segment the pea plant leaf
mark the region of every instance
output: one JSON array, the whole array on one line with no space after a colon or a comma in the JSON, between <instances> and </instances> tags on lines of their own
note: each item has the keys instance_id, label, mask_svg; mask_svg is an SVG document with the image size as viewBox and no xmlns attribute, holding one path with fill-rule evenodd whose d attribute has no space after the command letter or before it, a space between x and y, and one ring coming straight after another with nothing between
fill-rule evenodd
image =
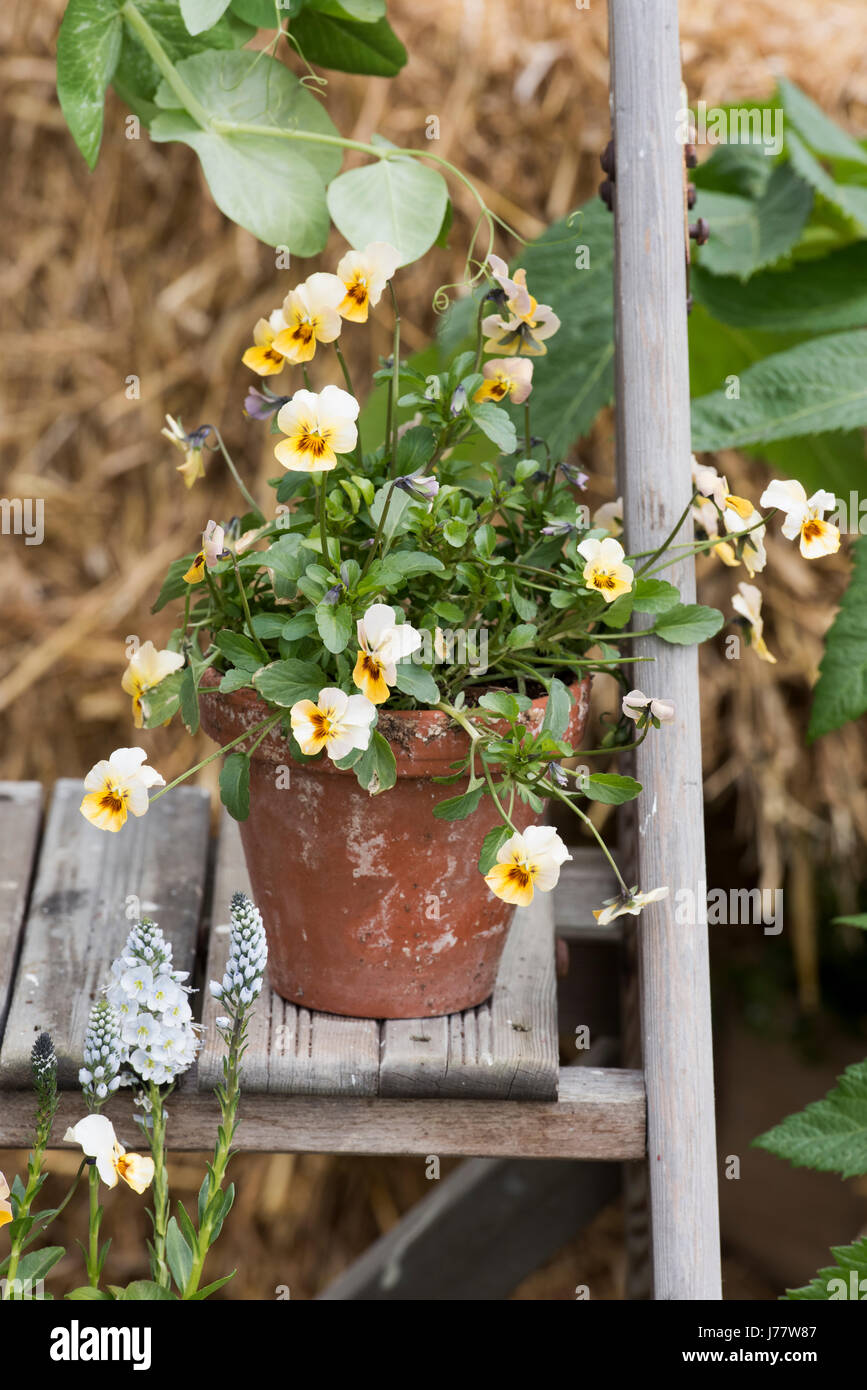
<instances>
[{"instance_id":1,"label":"pea plant leaf","mask_svg":"<svg viewBox=\"0 0 867 1390\"><path fill-rule=\"evenodd\" d=\"M392 157L348 171L333 179L328 189L328 209L337 228L353 247L360 248L375 240L387 241L399 251L401 265L406 265L420 258L434 242L444 215L448 198L447 186L439 173L410 157ZM388 142L376 139L374 143L388 147Z\"/></svg>"},{"instance_id":2,"label":"pea plant leaf","mask_svg":"<svg viewBox=\"0 0 867 1390\"><path fill-rule=\"evenodd\" d=\"M216 24L200 35L192 35L185 25L177 0L135 0L135 8L170 60L175 64L205 49L228 50L241 48L253 35L256 30L228 11ZM125 23L120 56L112 80L112 85L122 99L149 126L158 112L154 99L163 77L135 30Z\"/></svg>"},{"instance_id":3,"label":"pea plant leaf","mask_svg":"<svg viewBox=\"0 0 867 1390\"><path fill-rule=\"evenodd\" d=\"M843 1178L867 1175L867 1060L848 1067L826 1098L810 1104L802 1111L789 1116L778 1125L752 1141L753 1145L788 1161L795 1167L809 1167L820 1171L840 1173Z\"/></svg>"},{"instance_id":4,"label":"pea plant leaf","mask_svg":"<svg viewBox=\"0 0 867 1390\"><path fill-rule=\"evenodd\" d=\"M862 1302L867 1295L867 1235L847 1246L832 1247L830 1252L836 1264L820 1269L808 1285L786 1291L785 1298L791 1301L834 1301L854 1299Z\"/></svg>"},{"instance_id":5,"label":"pea plant leaf","mask_svg":"<svg viewBox=\"0 0 867 1390\"><path fill-rule=\"evenodd\" d=\"M758 270L778 260L789 251L799 239L812 207L813 191L809 184L797 175L787 162L775 167L761 195L755 199L704 189L699 194L699 211L709 222L712 238L696 253L699 264L711 273L731 275L745 281Z\"/></svg>"},{"instance_id":6,"label":"pea plant leaf","mask_svg":"<svg viewBox=\"0 0 867 1390\"><path fill-rule=\"evenodd\" d=\"M60 104L73 137L90 168L94 169L98 156L103 129L105 92L112 79L120 54L123 32L123 21L116 0L69 0L58 35L57 58L57 87Z\"/></svg>"},{"instance_id":7,"label":"pea plant leaf","mask_svg":"<svg viewBox=\"0 0 867 1390\"><path fill-rule=\"evenodd\" d=\"M808 734L810 742L854 719L858 718L867 711L867 537L858 537L853 546L854 569L839 610L827 635L825 649L819 668L819 679L815 687Z\"/></svg>"},{"instance_id":8,"label":"pea plant leaf","mask_svg":"<svg viewBox=\"0 0 867 1390\"><path fill-rule=\"evenodd\" d=\"M292 23L292 33L306 59L313 64L339 71L386 77L394 77L407 62L407 51L384 16L374 22L360 21L351 14L349 6L319 4L305 9Z\"/></svg>"},{"instance_id":9,"label":"pea plant leaf","mask_svg":"<svg viewBox=\"0 0 867 1390\"><path fill-rule=\"evenodd\" d=\"M580 786L580 790L590 799L606 804L619 805L636 798L642 789L641 784L631 777L619 774L598 773L589 775Z\"/></svg>"},{"instance_id":10,"label":"pea plant leaf","mask_svg":"<svg viewBox=\"0 0 867 1390\"><path fill-rule=\"evenodd\" d=\"M229 0L180 0L180 8L184 23L190 34L196 35L211 28L222 16L229 5Z\"/></svg>"}]
</instances>

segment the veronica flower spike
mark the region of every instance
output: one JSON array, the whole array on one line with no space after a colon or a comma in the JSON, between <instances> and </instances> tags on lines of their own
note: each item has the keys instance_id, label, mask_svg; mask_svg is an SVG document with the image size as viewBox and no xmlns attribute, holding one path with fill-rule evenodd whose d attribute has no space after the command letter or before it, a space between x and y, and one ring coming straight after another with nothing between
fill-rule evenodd
<instances>
[{"instance_id":1,"label":"veronica flower spike","mask_svg":"<svg viewBox=\"0 0 867 1390\"><path fill-rule=\"evenodd\" d=\"M119 831L130 813L140 818L147 812L149 804L148 790L152 787L165 785L164 779L156 770L145 765L147 755L144 749L134 747L114 750L109 759L96 763L84 779L86 794L80 806L81 813L98 828L113 832Z\"/></svg>"},{"instance_id":2,"label":"veronica flower spike","mask_svg":"<svg viewBox=\"0 0 867 1390\"><path fill-rule=\"evenodd\" d=\"M308 699L296 702L289 711L292 730L302 752L307 756L314 756L324 749L333 761L337 761L356 749L366 750L369 745L373 721L376 716L376 706L363 695L349 695L339 689L326 687L320 691L316 702Z\"/></svg>"},{"instance_id":3,"label":"veronica flower spike","mask_svg":"<svg viewBox=\"0 0 867 1390\"><path fill-rule=\"evenodd\" d=\"M400 257L399 253L391 244L384 242L373 242L362 251L350 250L344 254L337 266L337 275L343 286L344 292L343 297L337 307L342 318L354 322L367 322L369 308L378 304L387 283L393 276L398 266Z\"/></svg>"},{"instance_id":4,"label":"veronica flower spike","mask_svg":"<svg viewBox=\"0 0 867 1390\"><path fill-rule=\"evenodd\" d=\"M601 540L589 538L578 544L577 549L586 562L583 572L583 577L587 587L601 593L607 603L613 602L616 598L632 589L634 575L632 568L624 563L624 551L622 545L611 536Z\"/></svg>"},{"instance_id":5,"label":"veronica flower spike","mask_svg":"<svg viewBox=\"0 0 867 1390\"><path fill-rule=\"evenodd\" d=\"M319 394L304 389L297 391L289 402L280 409L277 418L278 427L286 437L277 444L274 450L276 458L287 471L318 473L333 469L337 463L337 455L352 452L357 440L356 420L360 409L358 401L346 391L333 385L329 385Z\"/></svg>"},{"instance_id":6,"label":"veronica flower spike","mask_svg":"<svg viewBox=\"0 0 867 1390\"><path fill-rule=\"evenodd\" d=\"M142 696L156 686L170 674L184 666L185 658L179 653L168 650L158 651L149 639L140 646L131 658L121 681L122 689L132 697L133 720L136 728L141 728L143 724Z\"/></svg>"},{"instance_id":7,"label":"veronica flower spike","mask_svg":"<svg viewBox=\"0 0 867 1390\"><path fill-rule=\"evenodd\" d=\"M338 276L317 272L288 294L282 306L282 315L286 326L276 335L272 345L273 350L285 357L293 365L313 360L318 342L329 343L338 338L341 330L341 318L337 308L346 294L343 282Z\"/></svg>"},{"instance_id":8,"label":"veronica flower spike","mask_svg":"<svg viewBox=\"0 0 867 1390\"><path fill-rule=\"evenodd\" d=\"M388 604L373 604L366 612L363 618L358 621L357 630L359 649L353 675L353 682L374 705L382 704L389 696L389 687L395 685L397 677L396 663L421 647L422 635L407 623L398 626L395 622L395 610Z\"/></svg>"},{"instance_id":9,"label":"veronica flower spike","mask_svg":"<svg viewBox=\"0 0 867 1390\"><path fill-rule=\"evenodd\" d=\"M485 876L485 880L495 896L510 904L525 906L532 902L535 890L550 892L558 882L562 863L572 858L561 838L553 827L534 824L521 833L515 833L501 847L497 854L497 862Z\"/></svg>"},{"instance_id":10,"label":"veronica flower spike","mask_svg":"<svg viewBox=\"0 0 867 1390\"><path fill-rule=\"evenodd\" d=\"M773 480L760 497L760 505L774 507L784 512L786 518L782 526L782 533L789 540L800 539L800 553L807 559L836 553L840 546L840 531L835 525L824 520L824 514L835 509L837 500L832 492L820 489L808 498L802 484L795 480L789 481Z\"/></svg>"}]
</instances>

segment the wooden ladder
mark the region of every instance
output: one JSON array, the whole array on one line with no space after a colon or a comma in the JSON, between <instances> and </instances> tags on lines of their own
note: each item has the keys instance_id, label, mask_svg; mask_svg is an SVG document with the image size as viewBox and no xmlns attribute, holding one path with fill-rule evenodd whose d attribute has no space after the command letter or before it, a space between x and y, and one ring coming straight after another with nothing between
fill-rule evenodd
<instances>
[{"instance_id":1,"label":"wooden ladder","mask_svg":"<svg viewBox=\"0 0 867 1390\"><path fill-rule=\"evenodd\" d=\"M590 910L615 891L609 869L597 852L578 847L556 890L517 914L492 1000L479 1008L446 1018L382 1023L312 1014L265 992L259 1004L246 1058L241 1143L248 1150L471 1157L327 1292L324 1298L501 1297L614 1194L623 1164L631 1274L627 1296L698 1300L721 1298L704 857L696 650L655 643L652 692L675 700L679 724L637 749L635 773L644 786L631 834L636 879L643 889L669 884L670 898L644 911L637 926L598 928ZM225 820L213 850L208 796L197 788L178 788L120 836L98 836L79 814L80 781L58 782L43 833L41 789L37 783L0 784L0 1148L31 1143L30 1047L42 1028L54 1036L63 1091L53 1141L81 1116L76 1080L87 1015L137 910L156 919L174 944L176 964L203 985L203 1021L211 1026L217 1010L206 983L222 974L230 893L248 887L236 826ZM610 0L614 145L615 295L618 466L630 543L647 551L664 541L691 497L682 153L675 136L675 113L680 104L676 0ZM554 934L572 940L577 955L620 957L624 987L623 1065L610 1065L616 1046L603 1037L579 1066L560 1064ZM213 1141L219 1061L209 1025L206 1047L171 1108L170 1148L209 1149ZM118 1093L111 1112L122 1139L134 1136L130 1093ZM694 598L694 567L685 561L672 576L687 603ZM676 921L680 888L692 890L699 921ZM424 1292L442 1283L443 1259L449 1268L448 1293Z\"/></svg>"}]
</instances>

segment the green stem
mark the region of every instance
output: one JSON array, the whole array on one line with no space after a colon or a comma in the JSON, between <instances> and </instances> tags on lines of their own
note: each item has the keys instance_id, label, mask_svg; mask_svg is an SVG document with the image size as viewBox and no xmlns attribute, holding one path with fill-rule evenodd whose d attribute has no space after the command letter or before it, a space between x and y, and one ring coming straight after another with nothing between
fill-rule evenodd
<instances>
[{"instance_id":1,"label":"green stem","mask_svg":"<svg viewBox=\"0 0 867 1390\"><path fill-rule=\"evenodd\" d=\"M102 1216L99 1200L99 1174L94 1162L89 1169L89 1228L88 1251L86 1264L89 1286L96 1289L99 1284L99 1233Z\"/></svg>"},{"instance_id":2,"label":"green stem","mask_svg":"<svg viewBox=\"0 0 867 1390\"><path fill-rule=\"evenodd\" d=\"M493 782L492 776L489 768L482 757L482 769L492 797L501 816L514 834L519 833L510 816L502 805Z\"/></svg>"},{"instance_id":3,"label":"green stem","mask_svg":"<svg viewBox=\"0 0 867 1390\"><path fill-rule=\"evenodd\" d=\"M154 1281L162 1287L169 1288L172 1281L166 1259L166 1242L169 1217L169 1189L165 1150L166 1118L163 1106L163 1098L158 1087L151 1081L148 1086L148 1097L151 1103L152 1128L146 1131L154 1164L154 1174L152 1186L153 1200L153 1225L154 1229L152 1263L152 1274Z\"/></svg>"},{"instance_id":4,"label":"green stem","mask_svg":"<svg viewBox=\"0 0 867 1390\"><path fill-rule=\"evenodd\" d=\"M531 443L530 414L530 405L528 400L524 406L524 436L525 456L530 458Z\"/></svg>"},{"instance_id":5,"label":"green stem","mask_svg":"<svg viewBox=\"0 0 867 1390\"><path fill-rule=\"evenodd\" d=\"M551 783L548 788L549 794L566 804L587 826L596 839L615 874L625 895L629 891L616 864L599 832L590 818L572 801L570 796L562 792Z\"/></svg>"},{"instance_id":6,"label":"green stem","mask_svg":"<svg viewBox=\"0 0 867 1390\"><path fill-rule=\"evenodd\" d=\"M443 700L433 707L445 713L455 722L467 732L473 744L482 736L480 731L474 727L461 711Z\"/></svg>"},{"instance_id":7,"label":"green stem","mask_svg":"<svg viewBox=\"0 0 867 1390\"><path fill-rule=\"evenodd\" d=\"M265 524L265 516L254 499L241 478L235 465L225 445L220 432L216 426L211 426L218 441L219 447L237 486L255 514Z\"/></svg>"},{"instance_id":8,"label":"green stem","mask_svg":"<svg viewBox=\"0 0 867 1390\"><path fill-rule=\"evenodd\" d=\"M384 527L391 501L397 483L393 480L385 497L380 517L372 544L369 549L367 557L363 565L360 578L363 578L369 568L376 553L383 534Z\"/></svg>"},{"instance_id":9,"label":"green stem","mask_svg":"<svg viewBox=\"0 0 867 1390\"><path fill-rule=\"evenodd\" d=\"M487 306L486 301L486 296L483 294L479 304L476 323L476 350L473 370L473 374L477 374L480 369L483 350L483 341L482 324Z\"/></svg>"},{"instance_id":10,"label":"green stem","mask_svg":"<svg viewBox=\"0 0 867 1390\"><path fill-rule=\"evenodd\" d=\"M187 111L203 129L214 129L208 113L178 72L168 55L161 45L155 32L131 0L126 0L120 12L156 66Z\"/></svg>"},{"instance_id":11,"label":"green stem","mask_svg":"<svg viewBox=\"0 0 867 1390\"><path fill-rule=\"evenodd\" d=\"M388 284L395 317L394 328L392 374L391 391L389 397L389 413L387 425L387 438L390 450L389 471L393 469L396 460L397 448L396 406L399 390L400 313L392 280L388 280Z\"/></svg>"},{"instance_id":12,"label":"green stem","mask_svg":"<svg viewBox=\"0 0 867 1390\"><path fill-rule=\"evenodd\" d=\"M232 557L235 576L238 586L248 634L262 656L267 665L271 659L263 644L256 634L253 627L252 618L237 558L233 552Z\"/></svg>"},{"instance_id":13,"label":"green stem","mask_svg":"<svg viewBox=\"0 0 867 1390\"><path fill-rule=\"evenodd\" d=\"M18 1219L29 1215L31 1206L40 1187L39 1181L44 1150L37 1147L31 1155L28 1164L28 1181L18 1214ZM4 1278L3 1301L11 1301L13 1297L12 1291L16 1277L24 1242L24 1235L20 1234L14 1238L11 1244L8 1266Z\"/></svg>"},{"instance_id":14,"label":"green stem","mask_svg":"<svg viewBox=\"0 0 867 1390\"><path fill-rule=\"evenodd\" d=\"M327 474L323 473L319 475L312 475L313 483L316 490L318 519L323 562L327 566L331 565L327 521ZM338 554L338 567L341 559Z\"/></svg>"},{"instance_id":15,"label":"green stem","mask_svg":"<svg viewBox=\"0 0 867 1390\"><path fill-rule=\"evenodd\" d=\"M224 754L262 730L266 730L271 727L281 719L284 711L277 711L214 752L155 793L150 799L151 803Z\"/></svg>"},{"instance_id":16,"label":"green stem","mask_svg":"<svg viewBox=\"0 0 867 1390\"><path fill-rule=\"evenodd\" d=\"M687 518L694 504L698 493L694 490L686 507L672 530L661 544L651 555L644 565L635 573L635 578L639 578L651 567L653 563L670 545Z\"/></svg>"},{"instance_id":17,"label":"green stem","mask_svg":"<svg viewBox=\"0 0 867 1390\"><path fill-rule=\"evenodd\" d=\"M334 340L334 346L348 392L354 397L355 395L348 367L338 341ZM363 453L360 429L357 426L357 437L355 451L356 463L359 473L363 473Z\"/></svg>"}]
</instances>

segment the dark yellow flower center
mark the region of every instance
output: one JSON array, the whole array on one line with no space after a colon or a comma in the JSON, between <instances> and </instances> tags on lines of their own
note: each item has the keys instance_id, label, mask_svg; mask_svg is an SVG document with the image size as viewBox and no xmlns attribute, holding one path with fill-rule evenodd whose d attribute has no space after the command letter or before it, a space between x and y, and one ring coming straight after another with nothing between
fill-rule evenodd
<instances>
[{"instance_id":1,"label":"dark yellow flower center","mask_svg":"<svg viewBox=\"0 0 867 1390\"><path fill-rule=\"evenodd\" d=\"M312 431L308 429L302 429L299 442L299 451L312 454L314 458L322 458L327 454L329 446L329 435L326 431L324 435L318 431Z\"/></svg>"},{"instance_id":2,"label":"dark yellow flower center","mask_svg":"<svg viewBox=\"0 0 867 1390\"><path fill-rule=\"evenodd\" d=\"M823 523L814 519L805 522L802 527L802 535L805 541L809 542L818 539L823 535L825 528Z\"/></svg>"},{"instance_id":3,"label":"dark yellow flower center","mask_svg":"<svg viewBox=\"0 0 867 1390\"><path fill-rule=\"evenodd\" d=\"M346 285L346 297L361 308L367 303L369 296L367 283L364 277L359 275Z\"/></svg>"},{"instance_id":4,"label":"dark yellow flower center","mask_svg":"<svg viewBox=\"0 0 867 1390\"><path fill-rule=\"evenodd\" d=\"M613 572L604 570L596 570L592 577L592 583L595 588L602 590L613 590L617 585L617 580L616 576Z\"/></svg>"},{"instance_id":5,"label":"dark yellow flower center","mask_svg":"<svg viewBox=\"0 0 867 1390\"><path fill-rule=\"evenodd\" d=\"M104 787L100 797L100 809L116 814L124 810L129 794L127 790L122 791L117 787L109 783Z\"/></svg>"}]
</instances>

